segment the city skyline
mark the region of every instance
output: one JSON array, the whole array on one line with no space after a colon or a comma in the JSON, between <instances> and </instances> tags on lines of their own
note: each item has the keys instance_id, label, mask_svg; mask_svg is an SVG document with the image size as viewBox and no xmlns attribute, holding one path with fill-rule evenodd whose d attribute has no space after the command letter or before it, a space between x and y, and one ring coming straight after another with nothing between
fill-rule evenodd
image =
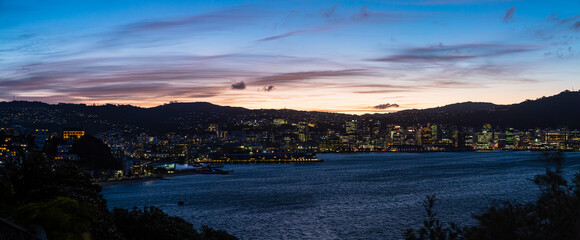
<instances>
[{"instance_id":1,"label":"city skyline","mask_svg":"<svg viewBox=\"0 0 580 240\"><path fill-rule=\"evenodd\" d=\"M189 102L210 102L215 104L251 108L291 109L351 113L389 112L415 108L427 108L468 101L511 104L580 87L578 79L580 62L580 1L531 2L490 0L484 1L453 0L441 1L288 1L281 3L254 1L158 1L117 1L109 3L98 1L73 2L74 1L0 1L0 37L7 40L0 43L0 101L17 100L95 104L114 103L151 107L172 101Z\"/></svg>"}]
</instances>

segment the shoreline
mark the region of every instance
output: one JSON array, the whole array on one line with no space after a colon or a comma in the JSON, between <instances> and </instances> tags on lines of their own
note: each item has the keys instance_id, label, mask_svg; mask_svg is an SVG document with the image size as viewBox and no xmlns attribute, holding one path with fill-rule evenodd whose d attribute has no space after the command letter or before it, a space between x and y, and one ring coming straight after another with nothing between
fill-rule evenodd
<instances>
[{"instance_id":1,"label":"shoreline","mask_svg":"<svg viewBox=\"0 0 580 240\"><path fill-rule=\"evenodd\" d=\"M117 186L122 185L127 185L145 182L163 180L167 180L160 176L158 177L137 178L126 179L114 180L100 181L93 183L100 186L104 188L107 187Z\"/></svg>"},{"instance_id":2,"label":"shoreline","mask_svg":"<svg viewBox=\"0 0 580 240\"><path fill-rule=\"evenodd\" d=\"M324 160L316 158L314 159L302 159L304 160L297 159L293 159L285 160L279 159L267 160L269 159L264 160L260 159L252 160L204 160L196 161L196 163L221 164L288 164L311 163L315 163L324 162Z\"/></svg>"},{"instance_id":3,"label":"shoreline","mask_svg":"<svg viewBox=\"0 0 580 240\"><path fill-rule=\"evenodd\" d=\"M169 180L168 178L180 176L191 175L197 174L197 173L190 171L179 171L181 172L170 173L153 176L144 177L138 178L125 179L115 180L103 181L95 182L95 185L96 184L104 188L104 187L108 187L135 184L145 182L150 182L162 180Z\"/></svg>"},{"instance_id":4,"label":"shoreline","mask_svg":"<svg viewBox=\"0 0 580 240\"><path fill-rule=\"evenodd\" d=\"M137 178L115 180L94 182L96 184L102 187L110 187L124 185L136 184L138 183L162 180L169 180L168 178L188 175L199 174L191 171L177 171L177 172L145 177ZM464 151L440 151L418 152L399 152L377 151L372 151L364 152L360 151L356 152L323 152L319 154L345 154L368 153L391 153L395 154L406 153L417 153L421 154L428 153L439 153L443 152L460 153L470 152L473 153L508 152L548 152L559 151L557 150L535 150L525 149L519 150L486 150ZM222 164L226 165L231 164L251 164L249 165L258 164L303 164L325 162L321 159L312 160L314 159L310 159L306 161L258 161L254 160L248 161L200 161L197 163ZM579 152L577 151L566 151L558 150L564 152ZM214 175L213 173L208 175Z\"/></svg>"},{"instance_id":5,"label":"shoreline","mask_svg":"<svg viewBox=\"0 0 580 240\"><path fill-rule=\"evenodd\" d=\"M179 171L176 171L173 173L160 174L160 175L137 178L115 180L99 181L94 183L102 187L109 187L123 185L135 184L145 182L163 180L169 180L168 178L180 176L200 174L194 171L183 170ZM302 164L323 162L323 159L316 159L314 162L311 158L309 161L258 161L254 160L250 161L226 161L228 162L220 161L201 161L197 163L222 164ZM220 174L206 174L209 175L222 175ZM231 173L234 171L227 171Z\"/></svg>"}]
</instances>

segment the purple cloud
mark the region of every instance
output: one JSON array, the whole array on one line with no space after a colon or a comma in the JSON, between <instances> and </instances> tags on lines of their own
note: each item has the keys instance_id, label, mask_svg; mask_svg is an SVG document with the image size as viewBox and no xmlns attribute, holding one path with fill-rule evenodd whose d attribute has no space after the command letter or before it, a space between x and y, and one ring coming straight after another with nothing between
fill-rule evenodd
<instances>
[{"instance_id":1,"label":"purple cloud","mask_svg":"<svg viewBox=\"0 0 580 240\"><path fill-rule=\"evenodd\" d=\"M547 16L546 19L546 23L536 26L533 32L534 36L538 38L543 41L547 42L551 45L570 45L572 41L577 40L577 37L573 35L580 32L580 15L571 16L566 18L561 18L558 14L554 13Z\"/></svg>"},{"instance_id":2,"label":"purple cloud","mask_svg":"<svg viewBox=\"0 0 580 240\"><path fill-rule=\"evenodd\" d=\"M189 98L194 97L209 97L223 94L228 89L227 82L233 82L252 77L257 77L263 74L246 70L214 67L216 59L222 61L226 58L247 57L252 56L235 56L231 55L213 56L195 56L179 55L174 56L115 57L75 59L71 60L38 62L25 65L19 67L27 70L8 75L0 75L0 91L8 95L32 97L39 96L57 96L66 95L78 100L83 99L87 101L114 99L139 98L145 97L150 99L165 97Z\"/></svg>"},{"instance_id":3,"label":"purple cloud","mask_svg":"<svg viewBox=\"0 0 580 240\"><path fill-rule=\"evenodd\" d=\"M410 1L400 2L400 4L407 5L452 5L473 4L484 4L492 2L512 2L512 0L430 0L428 1L424 1L414 2Z\"/></svg>"},{"instance_id":4,"label":"purple cloud","mask_svg":"<svg viewBox=\"0 0 580 240\"><path fill-rule=\"evenodd\" d=\"M58 61L54 60L47 60L16 66L28 70L10 74L0 75L0 92L7 96L25 97L29 98L36 97L48 100L57 96L66 96L67 101L76 102L86 102L116 100L128 101L132 98L139 100L171 98L177 99L201 98L234 94L227 89L245 89L248 84L265 86L259 90L267 92L275 90L278 84L289 86L298 83L303 87L314 86L309 80L322 80L330 78L338 78L346 76L368 76L372 74L368 69L327 70L284 73L266 73L242 67L225 67L220 63L241 60L245 61L249 59L274 60L278 63L321 63L316 59L305 59L293 57L258 55L237 55L202 56L180 55L152 55L136 57L116 57L82 58Z\"/></svg>"},{"instance_id":5,"label":"purple cloud","mask_svg":"<svg viewBox=\"0 0 580 240\"><path fill-rule=\"evenodd\" d=\"M355 14L351 16L351 23L356 24L376 24L391 23L404 22L416 20L431 15L426 13L418 12L414 12L392 11L370 11L368 5L365 5Z\"/></svg>"},{"instance_id":6,"label":"purple cloud","mask_svg":"<svg viewBox=\"0 0 580 240\"><path fill-rule=\"evenodd\" d=\"M326 26L316 28L302 29L260 39L256 42L274 40L301 34L324 32L334 30L344 26L364 24L375 24L399 22L405 21L414 20L420 17L423 17L427 14L416 12L406 12L384 11L370 11L367 4L356 13L351 16L350 19L343 19L336 21L332 21ZM336 15L335 11L338 5L337 3L329 10L323 12L322 16L328 19L332 16Z\"/></svg>"},{"instance_id":7,"label":"purple cloud","mask_svg":"<svg viewBox=\"0 0 580 240\"><path fill-rule=\"evenodd\" d=\"M572 27L574 30L580 30L580 21L579 21L575 23L574 23Z\"/></svg>"},{"instance_id":8,"label":"purple cloud","mask_svg":"<svg viewBox=\"0 0 580 240\"><path fill-rule=\"evenodd\" d=\"M266 86L258 90L260 91L264 91L269 92L273 90L274 90L275 86L271 85L267 86Z\"/></svg>"},{"instance_id":9,"label":"purple cloud","mask_svg":"<svg viewBox=\"0 0 580 240\"><path fill-rule=\"evenodd\" d=\"M337 77L352 76L360 76L371 75L372 73L365 69L348 69L344 70L318 71L298 72L284 73L267 76L262 77L252 83L269 84L278 83L278 84L290 82L307 80L319 78Z\"/></svg>"},{"instance_id":10,"label":"purple cloud","mask_svg":"<svg viewBox=\"0 0 580 240\"><path fill-rule=\"evenodd\" d=\"M221 9L211 12L196 15L177 17L166 19L152 19L121 25L111 31L105 32L97 35L85 36L88 41L94 41L94 44L90 46L85 50L78 53L90 53L95 51L124 46L136 46L140 48L155 46L165 46L169 42L175 42L184 38L206 34L212 31L236 28L244 25L253 23L260 19L270 15L271 11L264 10L257 6L245 5Z\"/></svg>"},{"instance_id":11,"label":"purple cloud","mask_svg":"<svg viewBox=\"0 0 580 240\"><path fill-rule=\"evenodd\" d=\"M503 20L505 22L509 22L513 18L516 8L517 7L513 6L512 7L507 10L506 10Z\"/></svg>"},{"instance_id":12,"label":"purple cloud","mask_svg":"<svg viewBox=\"0 0 580 240\"><path fill-rule=\"evenodd\" d=\"M335 29L336 28L332 26L328 26L326 27L316 28L310 29L306 29L289 32L282 34L265 38L257 40L258 42L263 41L267 41L274 40L278 39L292 36L302 34L308 33L312 33L323 32Z\"/></svg>"},{"instance_id":13,"label":"purple cloud","mask_svg":"<svg viewBox=\"0 0 580 240\"><path fill-rule=\"evenodd\" d=\"M426 48L411 48L404 50L402 54L393 55L384 58L370 59L370 61L385 62L444 62L464 60L474 58L491 57L517 53L528 52L537 50L537 46L508 44L472 44L448 45L439 44L439 45Z\"/></svg>"},{"instance_id":14,"label":"purple cloud","mask_svg":"<svg viewBox=\"0 0 580 240\"><path fill-rule=\"evenodd\" d=\"M447 80L451 77L447 76L441 77L441 79L435 78L431 76L428 83L424 78L414 79L415 84L409 85L376 84L368 84L354 85L349 87L345 86L344 88L369 88L373 90L363 90L353 91L353 93L362 94L384 94L406 92L415 92L435 89L454 88L471 88L476 86L481 87L475 84L457 81L453 81Z\"/></svg>"},{"instance_id":15,"label":"purple cloud","mask_svg":"<svg viewBox=\"0 0 580 240\"><path fill-rule=\"evenodd\" d=\"M119 33L129 34L152 31L158 31L172 28L188 26L204 26L209 30L217 28L230 27L238 25L241 23L253 20L266 14L266 12L257 13L255 8L251 8L248 6L237 6L203 14L184 17L171 20L166 20L164 21L160 20L144 21L126 25L119 30Z\"/></svg>"},{"instance_id":16,"label":"purple cloud","mask_svg":"<svg viewBox=\"0 0 580 240\"><path fill-rule=\"evenodd\" d=\"M563 24L575 21L575 20L580 19L580 15L573 16L568 18L562 19L560 19L556 14L555 18L558 19L561 24Z\"/></svg>"},{"instance_id":17,"label":"purple cloud","mask_svg":"<svg viewBox=\"0 0 580 240\"><path fill-rule=\"evenodd\" d=\"M370 15L367 9L368 9L368 5L365 5L359 10L358 14L355 15L351 18L354 20L358 20L366 18L368 18Z\"/></svg>"},{"instance_id":18,"label":"purple cloud","mask_svg":"<svg viewBox=\"0 0 580 240\"><path fill-rule=\"evenodd\" d=\"M231 88L234 89L238 90L242 90L246 88L246 85L244 81L240 81L240 82L235 83L231 85Z\"/></svg>"},{"instance_id":19,"label":"purple cloud","mask_svg":"<svg viewBox=\"0 0 580 240\"><path fill-rule=\"evenodd\" d=\"M580 15L578 15L562 19L555 13L552 14L546 17L547 20L553 22L554 22L560 25L570 26L573 30L578 30L580 27L580 20ZM571 25L567 25L571 23L574 23Z\"/></svg>"},{"instance_id":20,"label":"purple cloud","mask_svg":"<svg viewBox=\"0 0 580 240\"><path fill-rule=\"evenodd\" d=\"M416 88L412 89L410 88L412 87L406 87L409 89L404 89L386 90L377 90L359 91L355 91L352 93L363 94L384 94L393 93L410 92L414 92L418 90Z\"/></svg>"},{"instance_id":21,"label":"purple cloud","mask_svg":"<svg viewBox=\"0 0 580 240\"><path fill-rule=\"evenodd\" d=\"M398 108L399 106L399 105L395 103L391 104L392 103L385 103L387 104L382 104L374 106L371 108L383 110L389 108Z\"/></svg>"},{"instance_id":22,"label":"purple cloud","mask_svg":"<svg viewBox=\"0 0 580 240\"><path fill-rule=\"evenodd\" d=\"M339 6L339 3L336 3L334 6L329 9L324 11L322 15L327 18L329 18L333 16L337 7Z\"/></svg>"}]
</instances>

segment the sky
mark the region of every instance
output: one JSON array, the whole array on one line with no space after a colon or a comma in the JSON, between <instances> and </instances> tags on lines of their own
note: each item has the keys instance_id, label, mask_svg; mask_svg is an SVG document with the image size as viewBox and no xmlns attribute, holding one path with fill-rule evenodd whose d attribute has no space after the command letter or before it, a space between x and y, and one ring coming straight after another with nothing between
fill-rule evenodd
<instances>
[{"instance_id":1,"label":"sky","mask_svg":"<svg viewBox=\"0 0 580 240\"><path fill-rule=\"evenodd\" d=\"M256 109L290 109L339 112L357 114L429 108L467 101L511 104L580 88L580 0L522 1L490 0L449 0L337 1L291 0L282 1L172 0L157 1L149 0L0 0L0 101L25 100L53 103L128 104L145 107L157 106L171 101L188 102L203 102Z\"/></svg>"}]
</instances>

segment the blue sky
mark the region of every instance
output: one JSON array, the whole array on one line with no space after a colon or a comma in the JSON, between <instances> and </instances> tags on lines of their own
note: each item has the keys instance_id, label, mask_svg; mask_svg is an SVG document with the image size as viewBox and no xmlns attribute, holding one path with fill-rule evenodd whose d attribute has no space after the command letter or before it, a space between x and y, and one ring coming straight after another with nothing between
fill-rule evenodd
<instances>
[{"instance_id":1,"label":"blue sky","mask_svg":"<svg viewBox=\"0 0 580 240\"><path fill-rule=\"evenodd\" d=\"M54 103L67 102L93 104L112 103L154 106L173 101L205 101L218 104L256 108L286 108L354 113L399 111L403 109L432 107L466 101L480 101L507 104L554 94L564 90L580 88L580 1L422 0L398 1L117 1L0 0L0 100L30 100Z\"/></svg>"}]
</instances>

